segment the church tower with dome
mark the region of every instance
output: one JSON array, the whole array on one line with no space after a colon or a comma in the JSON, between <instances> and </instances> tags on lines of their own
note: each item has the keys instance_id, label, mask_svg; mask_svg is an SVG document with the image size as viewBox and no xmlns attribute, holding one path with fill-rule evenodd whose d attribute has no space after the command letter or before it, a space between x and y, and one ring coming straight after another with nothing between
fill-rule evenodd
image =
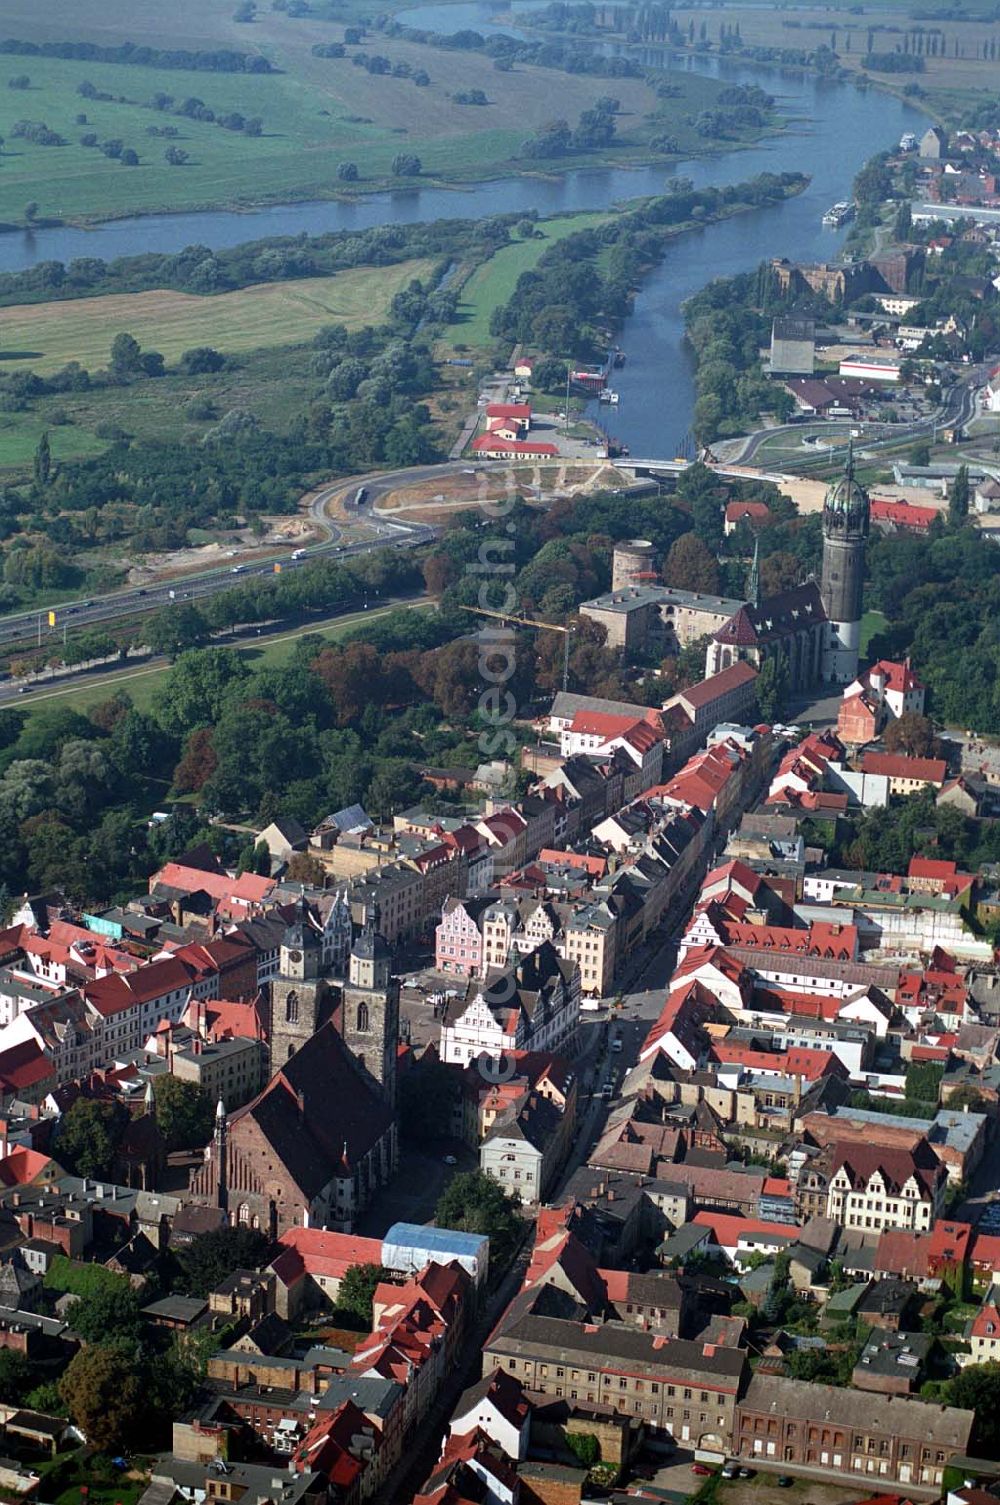
<instances>
[{"instance_id":1,"label":"church tower with dome","mask_svg":"<svg viewBox=\"0 0 1000 1505\"><path fill-rule=\"evenodd\" d=\"M858 676L866 544L870 523L869 495L854 475L853 447L849 447L846 473L827 490L822 515L823 542L821 594L827 620L822 653L821 676L824 683L849 684Z\"/></svg>"}]
</instances>

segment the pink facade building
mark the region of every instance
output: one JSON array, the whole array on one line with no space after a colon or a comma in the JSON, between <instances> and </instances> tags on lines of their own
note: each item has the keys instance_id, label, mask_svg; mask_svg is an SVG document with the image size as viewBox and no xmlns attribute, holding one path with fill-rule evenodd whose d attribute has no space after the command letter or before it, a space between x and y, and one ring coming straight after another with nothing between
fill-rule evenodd
<instances>
[{"instance_id":1,"label":"pink facade building","mask_svg":"<svg viewBox=\"0 0 1000 1505\"><path fill-rule=\"evenodd\" d=\"M468 978L479 975L482 967L483 939L479 924L479 914L483 906L481 902L456 898L447 898L442 909L442 918L435 931L435 966L438 971Z\"/></svg>"}]
</instances>

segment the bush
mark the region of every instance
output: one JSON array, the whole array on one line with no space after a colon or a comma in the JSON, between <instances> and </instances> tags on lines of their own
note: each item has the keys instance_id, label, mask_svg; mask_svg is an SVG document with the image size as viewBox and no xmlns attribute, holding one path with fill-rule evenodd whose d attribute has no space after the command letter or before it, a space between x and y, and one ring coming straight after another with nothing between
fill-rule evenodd
<instances>
[{"instance_id":1,"label":"bush","mask_svg":"<svg viewBox=\"0 0 1000 1505\"><path fill-rule=\"evenodd\" d=\"M588 1433L575 1433L564 1431L564 1441L569 1451L573 1453L581 1465L589 1470L600 1461L601 1452L599 1440L596 1435Z\"/></svg>"}]
</instances>

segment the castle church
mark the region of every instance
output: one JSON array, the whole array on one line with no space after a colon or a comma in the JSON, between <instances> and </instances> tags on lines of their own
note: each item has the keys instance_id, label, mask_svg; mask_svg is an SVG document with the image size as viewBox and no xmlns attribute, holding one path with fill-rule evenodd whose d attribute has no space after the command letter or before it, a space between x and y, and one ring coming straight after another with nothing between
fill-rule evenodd
<instances>
[{"instance_id":1,"label":"castle church","mask_svg":"<svg viewBox=\"0 0 1000 1505\"><path fill-rule=\"evenodd\" d=\"M779 660L786 669L790 691L800 692L819 684L843 685L852 683L858 673L866 544L870 525L869 495L854 475L853 453L850 449L845 474L827 489L822 515L823 545L821 582L811 579L790 590L761 600L755 552L748 600L713 634L706 653L706 676L715 675L740 660L759 668L769 659Z\"/></svg>"},{"instance_id":2,"label":"castle church","mask_svg":"<svg viewBox=\"0 0 1000 1505\"><path fill-rule=\"evenodd\" d=\"M316 1226L350 1232L356 1217L397 1170L398 1128L395 1109L399 1018L399 984L392 974L392 953L379 931L376 907L349 949L346 980L338 981L325 975L324 937L303 898L285 930L280 947L278 976L272 981L271 1080L258 1096L228 1117L220 1101L213 1139L190 1183L192 1201L221 1208L231 1222L259 1228L273 1238L291 1226Z\"/></svg>"}]
</instances>

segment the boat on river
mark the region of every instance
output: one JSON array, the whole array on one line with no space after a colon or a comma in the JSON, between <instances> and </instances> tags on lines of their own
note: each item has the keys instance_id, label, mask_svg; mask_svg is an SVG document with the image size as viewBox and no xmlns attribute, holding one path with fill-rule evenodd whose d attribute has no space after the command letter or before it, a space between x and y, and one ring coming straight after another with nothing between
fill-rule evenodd
<instances>
[{"instance_id":1,"label":"boat on river","mask_svg":"<svg viewBox=\"0 0 1000 1505\"><path fill-rule=\"evenodd\" d=\"M839 228L855 217L856 207L851 201L841 201L833 205L822 217L822 223L828 227Z\"/></svg>"}]
</instances>

